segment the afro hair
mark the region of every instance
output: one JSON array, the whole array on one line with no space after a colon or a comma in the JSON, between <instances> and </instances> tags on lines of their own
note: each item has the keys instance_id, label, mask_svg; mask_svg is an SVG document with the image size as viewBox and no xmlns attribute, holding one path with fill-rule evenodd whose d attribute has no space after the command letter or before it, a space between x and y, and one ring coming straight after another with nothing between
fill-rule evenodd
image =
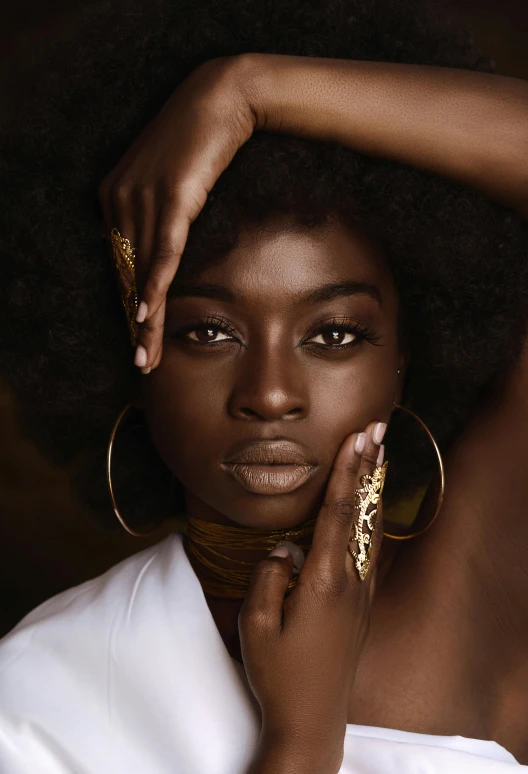
<instances>
[{"instance_id":1,"label":"afro hair","mask_svg":"<svg viewBox=\"0 0 528 774\"><path fill-rule=\"evenodd\" d=\"M55 464L80 460L76 480L79 496L105 526L118 528L106 483L106 452L112 428L123 406L132 399L137 374L119 293L105 241L97 187L182 80L204 61L217 57L254 52L420 64L494 72L494 63L479 51L470 31L447 15L444 8L424 0L197 0L112 0L81 8L54 37L14 61L6 81L0 164L3 205L0 212L2 338L0 344L0 370L16 395L20 428ZM210 192L205 207L192 224L179 271L190 272L232 250L242 229L262 225L282 214L310 229L336 214L345 223L362 223L378 241L395 276L411 358L402 401L427 424L442 451L461 433L478 404L500 386L518 358L526 332L528 300L527 225L517 213L453 181L384 159L366 156L339 145L257 131L239 151ZM135 526L182 511L181 484L170 498L171 473L161 460L140 417L130 412L116 439L111 479L120 511ZM430 442L395 413L386 437L387 457L391 462L383 497L391 504L414 492L425 483L436 461Z\"/></svg>"}]
</instances>

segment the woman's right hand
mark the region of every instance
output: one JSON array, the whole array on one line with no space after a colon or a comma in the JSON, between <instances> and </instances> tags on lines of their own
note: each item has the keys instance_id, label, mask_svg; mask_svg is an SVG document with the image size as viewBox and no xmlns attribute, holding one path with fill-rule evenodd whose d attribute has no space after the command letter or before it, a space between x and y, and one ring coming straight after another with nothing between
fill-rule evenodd
<instances>
[{"instance_id":1,"label":"woman's right hand","mask_svg":"<svg viewBox=\"0 0 528 774\"><path fill-rule=\"evenodd\" d=\"M346 437L336 455L322 505L316 520L311 546L294 589L285 597L293 569L292 557L268 557L256 563L239 615L239 631L242 656L249 684L261 708L261 732L256 762L251 774L267 770L264 762L285 755L306 765L298 771L339 772L343 756L343 743L349 711L350 696L370 625L370 612L376 584L377 568L383 537L382 491L388 462L383 465L384 447L381 443L387 423L372 421L362 434L354 433Z\"/></svg>"},{"instance_id":2,"label":"woman's right hand","mask_svg":"<svg viewBox=\"0 0 528 774\"><path fill-rule=\"evenodd\" d=\"M99 196L108 234L115 226L136 250L136 277L139 300L147 303L148 317L139 329L138 344L146 349L149 366L156 367L161 359L166 300L166 294L177 270L186 242L190 225L200 213L215 182L231 161L237 151L251 136L256 126L256 115L242 87L247 66L245 58L235 56L211 59L196 68L178 87L155 118L151 121L118 163L99 185ZM138 311L138 322L142 322L140 303Z\"/></svg>"}]
</instances>

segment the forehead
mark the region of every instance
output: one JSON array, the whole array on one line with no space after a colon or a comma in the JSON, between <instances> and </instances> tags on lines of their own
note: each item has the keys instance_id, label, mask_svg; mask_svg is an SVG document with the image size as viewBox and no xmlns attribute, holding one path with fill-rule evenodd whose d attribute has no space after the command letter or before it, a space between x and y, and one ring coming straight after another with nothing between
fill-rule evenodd
<instances>
[{"instance_id":1,"label":"forehead","mask_svg":"<svg viewBox=\"0 0 528 774\"><path fill-rule=\"evenodd\" d=\"M330 221L324 226L302 227L285 219L278 219L263 226L245 229L241 232L237 246L219 260L193 272L192 281L228 287L238 299L251 304L267 299L290 303L310 290L326 284L350 281L369 283L378 287L382 297L395 296L395 289L392 276L381 250L362 228L345 225L340 221ZM173 283L178 286L178 273Z\"/></svg>"}]
</instances>

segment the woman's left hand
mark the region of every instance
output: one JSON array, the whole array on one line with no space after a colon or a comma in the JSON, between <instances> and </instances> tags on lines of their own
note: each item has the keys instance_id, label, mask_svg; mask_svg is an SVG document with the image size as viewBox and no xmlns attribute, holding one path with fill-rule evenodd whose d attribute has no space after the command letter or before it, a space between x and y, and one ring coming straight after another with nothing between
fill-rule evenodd
<instances>
[{"instance_id":1,"label":"woman's left hand","mask_svg":"<svg viewBox=\"0 0 528 774\"><path fill-rule=\"evenodd\" d=\"M211 59L199 66L178 86L157 116L147 126L116 166L100 183L98 193L108 233L115 227L136 251L136 279L140 301L137 322L143 322L139 329L138 345L146 350L146 363L135 361L138 366L155 368L161 360L167 291L176 273L187 239L190 225L200 213L215 182L228 166L237 151L251 136L257 125L257 114L243 87L247 82L244 76L248 69L245 58L235 56ZM145 303L147 308L146 319L140 316Z\"/></svg>"},{"instance_id":2,"label":"woman's left hand","mask_svg":"<svg viewBox=\"0 0 528 774\"><path fill-rule=\"evenodd\" d=\"M321 771L338 770L341 764L350 693L369 626L371 602L375 588L376 568L383 535L381 491L374 492L364 518L370 514L374 528L371 541L367 522L356 509L355 489L362 487L361 476L372 474L379 463L380 438L374 439L374 429L378 423L372 421L365 430L365 446L361 453L355 450L357 432L347 437L337 453L325 495L325 500L316 521L312 543L296 585L288 596L284 598L293 568L292 556L267 558L256 564L239 615L239 631L242 656L250 686L262 710L261 752L264 756L270 749L294 753L305 751L321 762ZM354 523L366 538L364 546L370 553L370 563L363 582L348 548L349 541L354 539ZM358 554L361 549L353 543L352 547Z\"/></svg>"}]
</instances>

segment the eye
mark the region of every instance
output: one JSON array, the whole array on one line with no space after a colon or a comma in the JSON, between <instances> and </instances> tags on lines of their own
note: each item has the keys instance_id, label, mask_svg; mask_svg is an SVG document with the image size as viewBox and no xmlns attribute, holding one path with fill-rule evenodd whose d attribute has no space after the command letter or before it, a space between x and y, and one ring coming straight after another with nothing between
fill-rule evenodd
<instances>
[{"instance_id":1,"label":"eye","mask_svg":"<svg viewBox=\"0 0 528 774\"><path fill-rule=\"evenodd\" d=\"M205 326L197 326L194 328L187 331L187 336L192 340L202 344L213 343L224 340L229 340L229 337L222 333L221 329L217 326L209 325ZM224 338L217 338L219 333Z\"/></svg>"},{"instance_id":2,"label":"eye","mask_svg":"<svg viewBox=\"0 0 528 774\"><path fill-rule=\"evenodd\" d=\"M236 339L234 335L236 332L232 325L227 321L216 317L204 318L180 324L166 326L164 335L169 338L175 338L199 345L212 346L226 342L230 342Z\"/></svg>"},{"instance_id":3,"label":"eye","mask_svg":"<svg viewBox=\"0 0 528 774\"><path fill-rule=\"evenodd\" d=\"M349 349L356 346L364 339L373 344L377 344L381 338L373 333L369 328L349 319L342 320L336 319L319 326L319 327L306 342L313 345L317 348L329 350Z\"/></svg>"},{"instance_id":4,"label":"eye","mask_svg":"<svg viewBox=\"0 0 528 774\"><path fill-rule=\"evenodd\" d=\"M321 332L313 339L313 343L321 344L327 346L346 346L356 340L357 336L354 334L336 326L332 328L328 328Z\"/></svg>"},{"instance_id":5,"label":"eye","mask_svg":"<svg viewBox=\"0 0 528 774\"><path fill-rule=\"evenodd\" d=\"M319 325L304 343L317 349L333 351L349 349L358 345L364 339L377 346L381 338L365 326L350 319L341 320L336 318ZM239 341L237 337L235 328L226 320L216 317L211 317L187 322L179 325L166 325L164 335L169 338L177 338L199 346L213 347L222 344Z\"/></svg>"}]
</instances>

